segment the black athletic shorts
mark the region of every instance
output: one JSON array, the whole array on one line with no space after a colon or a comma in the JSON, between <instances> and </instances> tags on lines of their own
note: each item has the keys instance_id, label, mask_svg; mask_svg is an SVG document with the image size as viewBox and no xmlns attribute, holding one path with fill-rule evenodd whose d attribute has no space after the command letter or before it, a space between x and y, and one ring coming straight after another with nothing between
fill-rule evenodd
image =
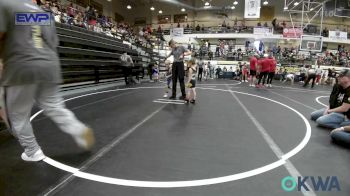
<instances>
[{"instance_id":1,"label":"black athletic shorts","mask_svg":"<svg viewBox=\"0 0 350 196\"><path fill-rule=\"evenodd\" d=\"M190 82L192 86L189 88L195 88L196 86L196 80L192 80L194 79L190 80Z\"/></svg>"},{"instance_id":2,"label":"black athletic shorts","mask_svg":"<svg viewBox=\"0 0 350 196\"><path fill-rule=\"evenodd\" d=\"M256 70L250 70L250 75L252 76L256 76Z\"/></svg>"}]
</instances>

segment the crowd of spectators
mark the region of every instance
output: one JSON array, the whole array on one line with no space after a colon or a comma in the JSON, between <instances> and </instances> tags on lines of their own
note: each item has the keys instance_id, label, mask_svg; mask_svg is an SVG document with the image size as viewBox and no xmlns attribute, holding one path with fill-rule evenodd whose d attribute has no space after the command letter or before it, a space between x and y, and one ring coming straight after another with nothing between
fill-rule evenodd
<instances>
[{"instance_id":1,"label":"crowd of spectators","mask_svg":"<svg viewBox=\"0 0 350 196\"><path fill-rule=\"evenodd\" d=\"M337 50L330 51L326 51L322 60L323 60L324 64L333 66L335 65L339 65L345 67L349 67L350 65L350 52L347 50L346 50L344 45L339 45Z\"/></svg>"},{"instance_id":2,"label":"crowd of spectators","mask_svg":"<svg viewBox=\"0 0 350 196\"><path fill-rule=\"evenodd\" d=\"M165 41L163 28L159 25L157 30L153 30L151 25L135 29L126 22L116 22L110 17L105 16L93 7L92 6L82 7L73 3L70 3L63 5L57 0L42 0L37 2L44 10L52 13L56 22L76 26L122 39L138 46L151 47L158 44L163 49ZM206 42L200 46L197 52L198 56L202 57L208 55L209 59L213 59L213 57L230 57L236 60L243 59L244 52L240 50L236 50L233 44L226 40L219 40L219 43L216 48L215 52L210 50L210 43ZM345 50L344 46L340 45L337 51L325 52L323 56L323 63L327 65L334 65L349 66L350 56L349 51ZM307 60L307 57L299 54L298 48L287 48L275 47L270 49L279 60L291 61L293 64L299 60L302 61ZM232 26L227 22L225 21L220 25L221 31L227 31L231 30L239 32L247 28L245 24L245 20L239 21L236 18L233 22ZM186 29L193 29L196 31L207 31L204 25L197 24L195 28L187 23L188 24L183 23L182 26ZM276 30L287 27L287 23L284 21L278 23L276 18L271 23L274 29ZM264 24L258 22L257 27L268 27L267 21ZM323 35L327 36L328 30L326 27L323 31ZM181 24L177 22L177 27L181 27ZM246 47L246 53L248 53L249 48Z\"/></svg>"},{"instance_id":3,"label":"crowd of spectators","mask_svg":"<svg viewBox=\"0 0 350 196\"><path fill-rule=\"evenodd\" d=\"M105 34L109 36L118 38L129 42L138 45L146 47L152 46L151 42L151 37L152 29L149 27L142 29L142 35L141 32L137 33L132 26L125 22L118 22L114 21L111 17L106 16L101 13L92 6L88 6L85 8L82 7L73 3L69 3L65 5L61 4L60 1L54 0L42 0L37 2L38 4L44 11L51 12L56 22L75 26L86 29L92 31Z\"/></svg>"},{"instance_id":4,"label":"crowd of spectators","mask_svg":"<svg viewBox=\"0 0 350 196\"><path fill-rule=\"evenodd\" d=\"M242 60L244 54L242 49L240 48L236 49L233 40L228 40L222 39L224 40L218 40L218 42L215 46L215 52L209 40L202 40L200 44L197 49L193 46L192 45L194 44L189 44L188 50L189 49L193 51L194 51L195 55L196 56L201 58L208 57L209 60L213 60L214 57L218 58L223 57L221 58L226 58L228 57L234 60Z\"/></svg>"},{"instance_id":5,"label":"crowd of spectators","mask_svg":"<svg viewBox=\"0 0 350 196\"><path fill-rule=\"evenodd\" d=\"M305 65L307 61L313 63L317 58L321 65L339 66L346 67L350 67L350 52L346 49L344 45L339 45L337 50L327 50L321 53L316 53L312 52L311 54L307 51L301 51L300 52L299 47L285 47L283 48L279 46L274 46L273 48L269 48L267 52L272 52L277 59L281 62L289 62L293 64Z\"/></svg>"},{"instance_id":6,"label":"crowd of spectators","mask_svg":"<svg viewBox=\"0 0 350 196\"><path fill-rule=\"evenodd\" d=\"M321 65L337 66L346 67L350 67L350 52L346 49L344 45L339 45L337 50L327 50L321 53L312 52L308 51L302 51L297 47L288 47L274 46L271 48L266 48L262 42L261 50L256 48L248 40L245 47L246 48L237 47L233 41L234 40L219 40L213 47L209 40L202 40L198 46L193 46L193 44L189 44L188 49L194 51L195 55L201 58L206 58L210 60L214 58L218 59L223 58L227 60L233 60L240 61L245 60L245 56L246 57L253 53L258 53L262 55L269 53L273 53L275 57L281 64L288 65L297 65L314 64L316 60L320 61Z\"/></svg>"},{"instance_id":7,"label":"crowd of spectators","mask_svg":"<svg viewBox=\"0 0 350 196\"><path fill-rule=\"evenodd\" d=\"M193 33L199 33L197 32L204 33L230 33L235 32L233 33L238 33L246 31L250 29L251 31L252 27L249 28L249 27L245 25L245 20L238 21L237 18L233 21L233 25L230 25L230 23L225 21L225 20L221 23L223 24L218 24L218 26L214 27L205 27L203 23L200 27L200 24L199 24L194 28L192 27L191 29Z\"/></svg>"},{"instance_id":8,"label":"crowd of spectators","mask_svg":"<svg viewBox=\"0 0 350 196\"><path fill-rule=\"evenodd\" d=\"M252 25L252 21L250 21L250 24L246 24L245 19L239 20L236 18L235 20L229 21L225 19L220 23L218 25L206 26L203 24L197 24L195 27L192 23L191 25L186 22L180 23L170 24L169 30L170 30L176 27L179 28L181 27L184 28L184 34L199 33L253 33L253 29L257 27L266 28L272 28L275 35L276 34L282 34L284 28L291 28L293 27L292 23L284 20L279 21L275 17L271 22L265 21L257 21L257 25ZM319 31L319 26L310 24L304 28L304 34L309 34L316 35ZM323 37L328 37L329 31L327 27L320 31ZM342 31L347 32L347 29L345 28L342 30L338 27L334 28L331 28L335 31ZM300 23L296 22L294 28L300 28Z\"/></svg>"}]
</instances>

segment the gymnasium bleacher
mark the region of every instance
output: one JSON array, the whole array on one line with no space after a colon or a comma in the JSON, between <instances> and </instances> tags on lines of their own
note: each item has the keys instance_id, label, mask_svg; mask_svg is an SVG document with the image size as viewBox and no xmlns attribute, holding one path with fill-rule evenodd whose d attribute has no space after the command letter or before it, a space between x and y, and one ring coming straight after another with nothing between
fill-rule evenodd
<instances>
[{"instance_id":1,"label":"gymnasium bleacher","mask_svg":"<svg viewBox=\"0 0 350 196\"><path fill-rule=\"evenodd\" d=\"M143 75L143 67L147 65L150 61L150 54L151 50L130 45L123 43L123 41L103 34L87 30L83 28L77 27L71 25L56 23L57 32L60 42L58 49L59 54L63 71L64 83L81 83L94 82L96 83L108 80L117 80L123 77L120 59L122 53L127 52L133 59L135 66L133 69L133 73ZM138 55L144 50L146 50L143 55Z\"/></svg>"}]
</instances>

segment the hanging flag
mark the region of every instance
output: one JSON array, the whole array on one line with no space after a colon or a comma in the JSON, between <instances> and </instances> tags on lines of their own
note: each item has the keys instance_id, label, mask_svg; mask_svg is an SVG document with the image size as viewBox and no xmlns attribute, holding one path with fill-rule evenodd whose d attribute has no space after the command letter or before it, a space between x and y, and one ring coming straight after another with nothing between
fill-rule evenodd
<instances>
[{"instance_id":1,"label":"hanging flag","mask_svg":"<svg viewBox=\"0 0 350 196\"><path fill-rule=\"evenodd\" d=\"M260 18L260 12L261 4L261 0L245 0L245 9L244 18Z\"/></svg>"}]
</instances>

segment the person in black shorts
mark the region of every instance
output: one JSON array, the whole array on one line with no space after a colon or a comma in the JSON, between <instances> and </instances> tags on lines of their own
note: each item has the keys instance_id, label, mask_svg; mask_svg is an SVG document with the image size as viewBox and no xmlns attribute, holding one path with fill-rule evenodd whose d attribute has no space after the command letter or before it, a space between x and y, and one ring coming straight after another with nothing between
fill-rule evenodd
<instances>
[{"instance_id":1,"label":"person in black shorts","mask_svg":"<svg viewBox=\"0 0 350 196\"><path fill-rule=\"evenodd\" d=\"M255 55L251 57L250 60L250 73L249 71L251 78L250 83L249 87L250 86L254 87L256 80L256 72L258 60L257 61L256 55Z\"/></svg>"}]
</instances>

